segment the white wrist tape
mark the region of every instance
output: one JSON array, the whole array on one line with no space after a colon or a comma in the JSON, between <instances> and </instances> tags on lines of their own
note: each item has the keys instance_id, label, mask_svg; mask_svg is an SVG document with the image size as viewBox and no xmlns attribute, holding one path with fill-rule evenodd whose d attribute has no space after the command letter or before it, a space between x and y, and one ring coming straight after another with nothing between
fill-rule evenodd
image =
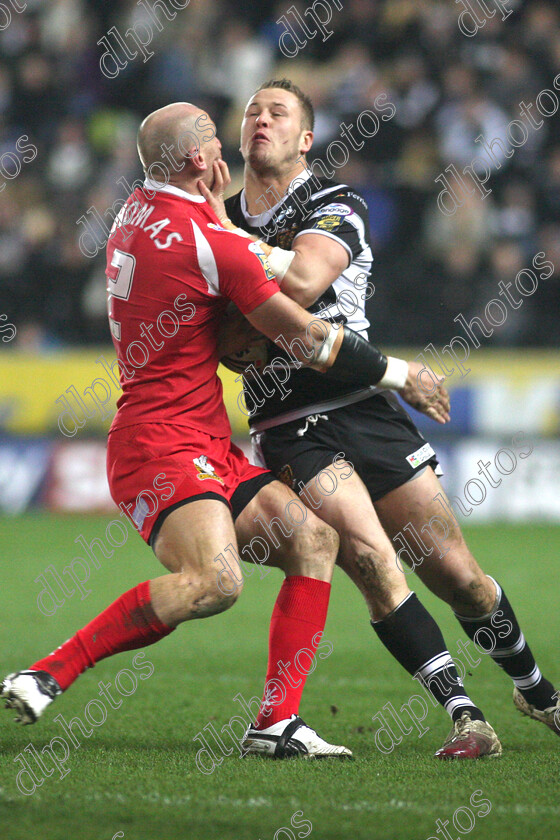
<instances>
[{"instance_id":1,"label":"white wrist tape","mask_svg":"<svg viewBox=\"0 0 560 840\"><path fill-rule=\"evenodd\" d=\"M324 340L320 350L315 359L314 363L322 366L326 365L331 354L332 348L337 336L338 329L327 323L330 330L329 334Z\"/></svg>"},{"instance_id":2,"label":"white wrist tape","mask_svg":"<svg viewBox=\"0 0 560 840\"><path fill-rule=\"evenodd\" d=\"M282 249L278 247L274 247L266 259L271 270L276 276L277 280L280 284L289 268L295 256L295 251Z\"/></svg>"},{"instance_id":3,"label":"white wrist tape","mask_svg":"<svg viewBox=\"0 0 560 840\"><path fill-rule=\"evenodd\" d=\"M389 356L386 370L384 375L381 380L377 383L377 387L399 390L403 388L406 382L408 375L408 362Z\"/></svg>"},{"instance_id":4,"label":"white wrist tape","mask_svg":"<svg viewBox=\"0 0 560 840\"><path fill-rule=\"evenodd\" d=\"M228 230L238 235L239 236L251 239L253 238L252 235L241 228L237 227L233 227L235 228L225 228Z\"/></svg>"}]
</instances>

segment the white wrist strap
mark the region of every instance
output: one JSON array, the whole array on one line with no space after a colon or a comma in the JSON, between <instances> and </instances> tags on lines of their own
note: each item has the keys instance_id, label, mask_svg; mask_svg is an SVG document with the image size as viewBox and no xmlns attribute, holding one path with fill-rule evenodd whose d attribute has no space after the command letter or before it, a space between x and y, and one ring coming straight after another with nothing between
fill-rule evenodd
<instances>
[{"instance_id":1,"label":"white wrist strap","mask_svg":"<svg viewBox=\"0 0 560 840\"><path fill-rule=\"evenodd\" d=\"M276 246L272 248L272 250L266 259L271 270L276 276L278 283L280 284L289 268L295 256L295 251L282 249Z\"/></svg>"},{"instance_id":2,"label":"white wrist strap","mask_svg":"<svg viewBox=\"0 0 560 840\"><path fill-rule=\"evenodd\" d=\"M237 227L235 228L225 228L228 230L233 233L234 233L239 236L251 239L253 238L252 235L247 232L241 228Z\"/></svg>"},{"instance_id":3,"label":"white wrist strap","mask_svg":"<svg viewBox=\"0 0 560 840\"><path fill-rule=\"evenodd\" d=\"M377 387L399 390L403 388L406 382L408 375L408 362L394 357L389 356L385 373L381 380L377 383Z\"/></svg>"},{"instance_id":4,"label":"white wrist strap","mask_svg":"<svg viewBox=\"0 0 560 840\"><path fill-rule=\"evenodd\" d=\"M314 363L323 366L327 363L331 353L333 345L336 339L338 332L338 327L336 328L330 324L326 323L330 330L328 336L324 339L320 350L316 358ZM321 324L325 323L323 320Z\"/></svg>"}]
</instances>

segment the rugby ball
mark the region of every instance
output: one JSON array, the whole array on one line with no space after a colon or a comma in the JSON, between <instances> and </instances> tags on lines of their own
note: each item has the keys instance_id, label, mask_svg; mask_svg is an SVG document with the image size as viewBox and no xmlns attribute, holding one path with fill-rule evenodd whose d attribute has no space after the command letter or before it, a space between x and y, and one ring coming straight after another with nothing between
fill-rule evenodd
<instances>
[{"instance_id":1,"label":"rugby ball","mask_svg":"<svg viewBox=\"0 0 560 840\"><path fill-rule=\"evenodd\" d=\"M250 365L253 365L255 369L260 371L266 366L268 359L268 340L263 338L258 340L249 347L243 350L221 358L221 364L230 370L243 374Z\"/></svg>"}]
</instances>

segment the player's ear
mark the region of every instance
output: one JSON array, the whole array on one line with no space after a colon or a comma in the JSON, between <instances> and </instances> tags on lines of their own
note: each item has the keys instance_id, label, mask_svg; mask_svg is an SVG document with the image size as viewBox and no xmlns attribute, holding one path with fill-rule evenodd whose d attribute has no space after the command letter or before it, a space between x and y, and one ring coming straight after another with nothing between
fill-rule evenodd
<instances>
[{"instance_id":1,"label":"player's ear","mask_svg":"<svg viewBox=\"0 0 560 840\"><path fill-rule=\"evenodd\" d=\"M313 142L314 136L313 131L307 130L302 132L300 144L300 155L305 154L310 150Z\"/></svg>"},{"instance_id":2,"label":"player's ear","mask_svg":"<svg viewBox=\"0 0 560 840\"><path fill-rule=\"evenodd\" d=\"M205 171L209 168L204 158L201 154L199 148L196 152L193 148L190 160L191 164L195 167L195 169L201 172Z\"/></svg>"}]
</instances>

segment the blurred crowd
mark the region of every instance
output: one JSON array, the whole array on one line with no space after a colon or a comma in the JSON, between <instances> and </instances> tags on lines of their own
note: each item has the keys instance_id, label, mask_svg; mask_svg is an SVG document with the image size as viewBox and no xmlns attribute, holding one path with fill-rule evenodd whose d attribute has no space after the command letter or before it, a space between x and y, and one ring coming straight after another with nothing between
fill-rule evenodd
<instances>
[{"instance_id":1,"label":"blurred crowd","mask_svg":"<svg viewBox=\"0 0 560 840\"><path fill-rule=\"evenodd\" d=\"M194 101L214 116L236 189L241 186L242 162L238 149L240 120L248 96L266 78L288 76L312 97L316 111L316 140L311 158L322 156L330 141L339 138L341 121L351 122L385 92L397 112L334 177L357 188L368 201L375 258L372 280L376 288L370 310L375 342L392 345L442 344L459 331L453 317L482 315L489 300L498 296L498 282L511 282L539 250L556 266L554 271L518 309L508 308L508 319L485 344L492 346L551 346L560 343L560 112L548 118L509 159L503 157L489 184L490 196L468 195L453 216L443 216L436 203L442 185L433 180L451 164L462 170L482 149L473 141L481 132L490 141L518 116L520 102L532 102L560 71L560 4L555 0L508 0L513 12L504 22L499 11L472 38L461 33L457 22L462 7L452 0L345 0L340 12L333 5L332 36L325 41L317 34L292 59L284 56L277 45L284 28L275 22L294 4L303 15L306 2L255 3L242 0L194 0L170 22L160 13L164 31L154 33L149 61L137 55L113 79L102 75L98 64L104 48L96 42L114 26L123 36L130 27L150 20L145 6L154 0L29 0L23 14L12 9L11 22L0 31L0 155L13 150L23 134L38 154L0 189L0 312L18 327L18 346L41 349L110 341L106 315L103 248L96 257L84 257L77 240L84 229L76 223L92 207L102 214L127 195L120 178L131 182L142 175L134 146L138 123L149 111L175 100Z\"/></svg>"}]
</instances>

